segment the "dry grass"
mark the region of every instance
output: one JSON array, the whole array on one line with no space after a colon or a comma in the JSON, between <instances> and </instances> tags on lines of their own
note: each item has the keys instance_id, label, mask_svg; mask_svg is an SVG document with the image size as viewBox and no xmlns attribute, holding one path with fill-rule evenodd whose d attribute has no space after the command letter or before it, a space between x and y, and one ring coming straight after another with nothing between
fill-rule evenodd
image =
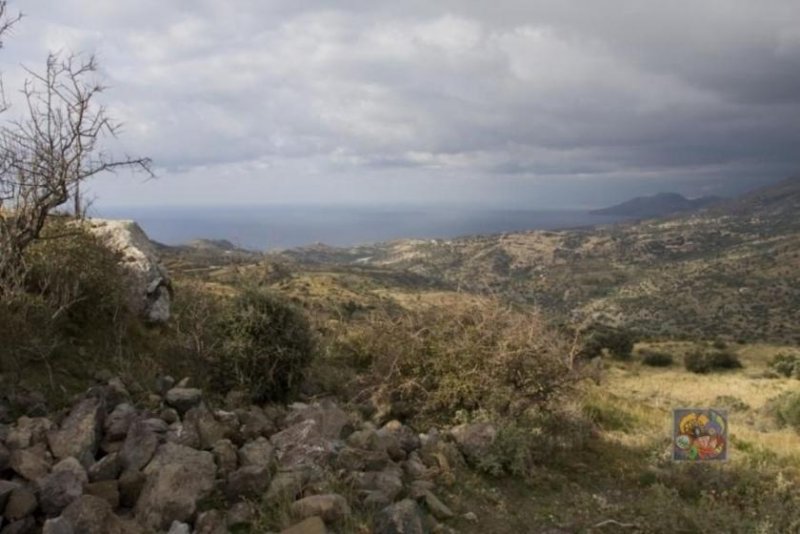
<instances>
[{"instance_id":1,"label":"dry grass","mask_svg":"<svg viewBox=\"0 0 800 534\"><path fill-rule=\"evenodd\" d=\"M793 430L778 428L765 409L769 401L786 392L797 390L798 381L791 378L765 378L769 362L776 352L797 352L796 348L758 344L730 348L736 351L744 365L744 369L701 375L688 372L679 364L668 368L648 368L637 363L619 364L607 370L603 384L591 393L594 397L606 398L613 393L617 406L645 421L653 417L651 424L643 423L638 432L629 433L624 439L640 440L668 435L670 426L669 413L674 408L692 406L716 406L733 402L739 406L729 410L730 431L733 438L772 452L779 460L792 462L800 468L800 434ZM697 347L697 343L671 342L642 345L638 347L672 353L678 361L685 353ZM736 443L731 447L731 458L737 462Z\"/></svg>"}]
</instances>

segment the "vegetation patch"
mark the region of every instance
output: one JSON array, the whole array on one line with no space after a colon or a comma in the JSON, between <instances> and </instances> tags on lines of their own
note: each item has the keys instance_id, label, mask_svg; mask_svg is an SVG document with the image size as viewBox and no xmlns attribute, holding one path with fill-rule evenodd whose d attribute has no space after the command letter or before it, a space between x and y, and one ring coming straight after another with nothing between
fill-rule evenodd
<instances>
[{"instance_id":1,"label":"vegetation patch","mask_svg":"<svg viewBox=\"0 0 800 534\"><path fill-rule=\"evenodd\" d=\"M708 349L703 350L696 350L687 354L684 359L684 365L686 369L692 372L702 374L709 373L714 371L735 369L743 367L737 355L733 352L728 350Z\"/></svg>"},{"instance_id":2,"label":"vegetation patch","mask_svg":"<svg viewBox=\"0 0 800 534\"><path fill-rule=\"evenodd\" d=\"M800 379L800 356L795 354L778 353L770 363L770 367L777 373L786 377L794 377Z\"/></svg>"},{"instance_id":3,"label":"vegetation patch","mask_svg":"<svg viewBox=\"0 0 800 534\"><path fill-rule=\"evenodd\" d=\"M642 364L653 367L670 367L674 362L673 356L669 353L655 350L645 349L640 352L640 355Z\"/></svg>"}]
</instances>

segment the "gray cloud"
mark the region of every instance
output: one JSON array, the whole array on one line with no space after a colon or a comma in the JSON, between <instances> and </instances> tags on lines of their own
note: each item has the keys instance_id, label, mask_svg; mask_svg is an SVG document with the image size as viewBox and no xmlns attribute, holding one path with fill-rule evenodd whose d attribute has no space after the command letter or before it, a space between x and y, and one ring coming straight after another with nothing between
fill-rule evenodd
<instances>
[{"instance_id":1,"label":"gray cloud","mask_svg":"<svg viewBox=\"0 0 800 534\"><path fill-rule=\"evenodd\" d=\"M26 18L1 52L7 84L19 81L14 64L39 64L49 48L97 52L109 85L108 106L126 124L118 149L152 156L161 169L159 181L99 180L94 189L108 204L153 200L194 203L459 201L553 206L597 203L637 192L677 189L688 194L732 192L795 172L800 165L800 13L794 0L758 2L596 0L590 3L517 0L495 2L454 0L391 2L344 1L236 0L224 3L201 0L106 2L99 0L25 0Z\"/></svg>"}]
</instances>

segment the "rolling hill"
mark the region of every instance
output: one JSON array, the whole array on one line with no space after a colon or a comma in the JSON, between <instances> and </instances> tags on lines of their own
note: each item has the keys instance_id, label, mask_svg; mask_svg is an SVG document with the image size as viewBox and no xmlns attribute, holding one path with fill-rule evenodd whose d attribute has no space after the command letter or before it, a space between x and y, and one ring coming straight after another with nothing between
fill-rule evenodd
<instances>
[{"instance_id":1,"label":"rolling hill","mask_svg":"<svg viewBox=\"0 0 800 534\"><path fill-rule=\"evenodd\" d=\"M691 214L597 228L559 231L536 231L443 240L405 240L348 248L317 246L294 249L268 256L268 260L289 263L297 270L335 269L369 278L379 272L407 273L430 285L454 291L497 294L515 303L539 306L560 321L574 323L599 321L622 325L653 337L724 337L728 339L800 342L800 179L796 177Z\"/></svg>"}]
</instances>

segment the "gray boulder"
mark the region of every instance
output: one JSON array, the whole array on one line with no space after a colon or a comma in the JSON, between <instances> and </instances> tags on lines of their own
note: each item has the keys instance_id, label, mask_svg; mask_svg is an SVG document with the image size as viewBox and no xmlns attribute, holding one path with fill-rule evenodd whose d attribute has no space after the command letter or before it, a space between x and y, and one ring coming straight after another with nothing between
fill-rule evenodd
<instances>
[{"instance_id":1,"label":"gray boulder","mask_svg":"<svg viewBox=\"0 0 800 534\"><path fill-rule=\"evenodd\" d=\"M349 416L334 403L331 401L327 400L311 405L296 404L286 418L286 425L292 425L309 420L314 420L317 424L317 431L321 437L331 440L343 438L343 434L348 433L350 422Z\"/></svg>"},{"instance_id":2,"label":"gray boulder","mask_svg":"<svg viewBox=\"0 0 800 534\"><path fill-rule=\"evenodd\" d=\"M58 517L56 518L52 518L45 521L42 528L42 534L76 534L71 524L64 517Z\"/></svg>"},{"instance_id":3,"label":"gray boulder","mask_svg":"<svg viewBox=\"0 0 800 534\"><path fill-rule=\"evenodd\" d=\"M58 515L61 511L83 494L85 487L88 483L88 476L82 465L73 456L63 460L54 466L51 474L39 480L39 499L41 508L44 513L50 516Z\"/></svg>"},{"instance_id":4,"label":"gray boulder","mask_svg":"<svg viewBox=\"0 0 800 534\"><path fill-rule=\"evenodd\" d=\"M198 501L209 496L213 490L216 470L212 454L171 443L167 443L160 446L152 460L144 469L147 480L135 507L136 518L145 526L154 529L168 529L173 520L186 521L192 520L196 512Z\"/></svg>"},{"instance_id":5,"label":"gray boulder","mask_svg":"<svg viewBox=\"0 0 800 534\"><path fill-rule=\"evenodd\" d=\"M168 405L176 409L179 413L184 414L189 410L199 405L202 400L203 396L202 390L195 388L188 388L176 387L169 390L165 396L165 400Z\"/></svg>"},{"instance_id":6,"label":"gray boulder","mask_svg":"<svg viewBox=\"0 0 800 534\"><path fill-rule=\"evenodd\" d=\"M451 429L450 433L456 442L460 451L469 462L474 463L479 461L489 453L490 449L497 437L497 429L490 423L485 422L481 423L463 424Z\"/></svg>"},{"instance_id":7,"label":"gray boulder","mask_svg":"<svg viewBox=\"0 0 800 534\"><path fill-rule=\"evenodd\" d=\"M135 534L138 529L122 520L114 514L111 507L105 500L89 495L83 495L68 506L62 513L62 519L68 523L76 534Z\"/></svg>"},{"instance_id":8,"label":"gray boulder","mask_svg":"<svg viewBox=\"0 0 800 534\"><path fill-rule=\"evenodd\" d=\"M212 412L202 403L187 411L183 420L183 424L184 428L191 426L196 430L199 441L199 448L206 450L210 450L216 442L227 437L227 430L225 426L217 421Z\"/></svg>"},{"instance_id":9,"label":"gray boulder","mask_svg":"<svg viewBox=\"0 0 800 534\"><path fill-rule=\"evenodd\" d=\"M409 499L405 499L382 509L375 517L373 532L375 534L423 534L426 532L424 526L422 512L416 502Z\"/></svg>"},{"instance_id":10,"label":"gray boulder","mask_svg":"<svg viewBox=\"0 0 800 534\"><path fill-rule=\"evenodd\" d=\"M211 451L220 474L226 475L236 470L238 466L238 452L236 447L229 439L222 439L215 443Z\"/></svg>"},{"instance_id":11,"label":"gray boulder","mask_svg":"<svg viewBox=\"0 0 800 534\"><path fill-rule=\"evenodd\" d=\"M77 458L86 468L92 465L99 446L104 415L103 407L101 401L95 398L89 398L81 401L73 407L67 418L63 421L59 430L50 431L47 436L50 449L56 459L60 460L71 456Z\"/></svg>"},{"instance_id":12,"label":"gray boulder","mask_svg":"<svg viewBox=\"0 0 800 534\"><path fill-rule=\"evenodd\" d=\"M121 264L128 274L130 279L129 306L147 320L156 323L164 323L170 319L172 285L167 271L162 265L154 247L145 233L134 221L90 219L84 222L88 230L100 239L105 246L121 255Z\"/></svg>"},{"instance_id":13,"label":"gray boulder","mask_svg":"<svg viewBox=\"0 0 800 534\"><path fill-rule=\"evenodd\" d=\"M318 468L328 464L335 451L335 444L321 435L319 423L313 419L308 419L295 424L273 435L270 439L275 448L276 456L280 470L294 470L308 468Z\"/></svg>"},{"instance_id":14,"label":"gray boulder","mask_svg":"<svg viewBox=\"0 0 800 534\"><path fill-rule=\"evenodd\" d=\"M105 438L109 441L116 441L123 440L126 436L131 425L136 416L136 409L130 404L124 403L116 406L106 418L104 422L104 428Z\"/></svg>"},{"instance_id":15,"label":"gray boulder","mask_svg":"<svg viewBox=\"0 0 800 534\"><path fill-rule=\"evenodd\" d=\"M123 470L130 470L137 471L143 469L150 461L155 453L159 443L158 437L154 431L143 421L136 421L130 427L122 447L119 453L120 464Z\"/></svg>"},{"instance_id":16,"label":"gray boulder","mask_svg":"<svg viewBox=\"0 0 800 534\"><path fill-rule=\"evenodd\" d=\"M191 534L191 528L188 524L181 522L177 521L173 521L171 525L167 534Z\"/></svg>"},{"instance_id":17,"label":"gray boulder","mask_svg":"<svg viewBox=\"0 0 800 534\"><path fill-rule=\"evenodd\" d=\"M238 452L238 457L240 465L244 466L257 465L255 466L269 467L273 461L274 455L274 448L270 442L264 437L260 437L255 440L248 443L241 447Z\"/></svg>"}]
</instances>

